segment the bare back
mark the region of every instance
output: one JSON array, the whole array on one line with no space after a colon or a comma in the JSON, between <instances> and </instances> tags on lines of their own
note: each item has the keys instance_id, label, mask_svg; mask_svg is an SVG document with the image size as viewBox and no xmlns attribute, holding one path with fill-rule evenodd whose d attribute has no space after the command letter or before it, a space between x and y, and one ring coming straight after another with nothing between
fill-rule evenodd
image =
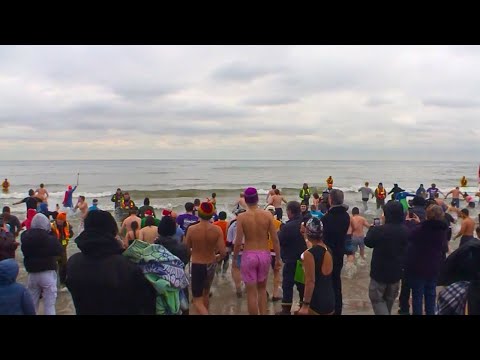
<instances>
[{"instance_id":1,"label":"bare back","mask_svg":"<svg viewBox=\"0 0 480 360\"><path fill-rule=\"evenodd\" d=\"M140 230L140 237L139 235L140 240L153 244L154 242L158 236L158 228L154 226L146 226Z\"/></svg>"},{"instance_id":2,"label":"bare back","mask_svg":"<svg viewBox=\"0 0 480 360\"><path fill-rule=\"evenodd\" d=\"M473 236L475 227L475 222L469 217L467 217L462 220L462 228L464 229L463 234L463 236Z\"/></svg>"},{"instance_id":3,"label":"bare back","mask_svg":"<svg viewBox=\"0 0 480 360\"><path fill-rule=\"evenodd\" d=\"M281 208L283 197L282 195L273 195L270 199L269 203L270 202L275 208Z\"/></svg>"},{"instance_id":4,"label":"bare back","mask_svg":"<svg viewBox=\"0 0 480 360\"><path fill-rule=\"evenodd\" d=\"M47 200L48 196L47 194L48 194L47 190L44 188L38 188L36 191L36 196L44 201Z\"/></svg>"},{"instance_id":5,"label":"bare back","mask_svg":"<svg viewBox=\"0 0 480 360\"><path fill-rule=\"evenodd\" d=\"M351 224L353 232L352 231L352 236L354 236L359 237L364 236L364 232L363 227L369 227L369 225L365 218L359 215L356 215L351 217Z\"/></svg>"},{"instance_id":6,"label":"bare back","mask_svg":"<svg viewBox=\"0 0 480 360\"><path fill-rule=\"evenodd\" d=\"M452 198L457 199L460 197L461 193L462 192L458 189L453 189L451 190Z\"/></svg>"},{"instance_id":7,"label":"bare back","mask_svg":"<svg viewBox=\"0 0 480 360\"><path fill-rule=\"evenodd\" d=\"M271 250L268 243L269 233L271 228L274 227L272 214L268 211L256 208L255 210L250 208L244 213L237 216L237 235L240 226L245 239L244 250Z\"/></svg>"},{"instance_id":8,"label":"bare back","mask_svg":"<svg viewBox=\"0 0 480 360\"><path fill-rule=\"evenodd\" d=\"M81 213L81 216L84 220L88 214L88 204L86 202L82 202L78 207Z\"/></svg>"},{"instance_id":9,"label":"bare back","mask_svg":"<svg viewBox=\"0 0 480 360\"><path fill-rule=\"evenodd\" d=\"M223 238L223 233L221 228L206 221L201 220L200 223L194 225L190 225L188 229L186 239L187 247L191 248L191 262L198 264L210 264L216 262L216 254L218 250L221 254L225 254L225 246Z\"/></svg>"},{"instance_id":10,"label":"bare back","mask_svg":"<svg viewBox=\"0 0 480 360\"><path fill-rule=\"evenodd\" d=\"M132 222L136 221L138 224L138 229L142 228L141 227L141 220L139 217L135 216L128 216L124 221L122 227L125 227L127 231L127 232L132 230L131 226Z\"/></svg>"}]
</instances>

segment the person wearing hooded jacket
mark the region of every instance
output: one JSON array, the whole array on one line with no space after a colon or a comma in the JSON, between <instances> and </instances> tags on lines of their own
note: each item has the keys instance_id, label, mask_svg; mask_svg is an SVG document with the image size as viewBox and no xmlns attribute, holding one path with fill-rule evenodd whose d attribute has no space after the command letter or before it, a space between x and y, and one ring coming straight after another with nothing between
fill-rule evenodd
<instances>
[{"instance_id":1,"label":"person wearing hooded jacket","mask_svg":"<svg viewBox=\"0 0 480 360\"><path fill-rule=\"evenodd\" d=\"M37 213L35 209L28 209L27 212L27 217L21 224L21 229L26 228L26 230L29 230L31 227L31 223L33 219L33 218Z\"/></svg>"},{"instance_id":2,"label":"person wearing hooded jacket","mask_svg":"<svg viewBox=\"0 0 480 360\"><path fill-rule=\"evenodd\" d=\"M191 252L184 243L177 240L176 235L177 224L174 218L170 216L164 216L160 221L158 228L158 232L159 236L155 241L155 243L163 246L172 254L177 257L183 262L185 266L190 262L190 258ZM189 296L188 287L183 290L184 292L188 303L189 301ZM184 315L188 315L190 310L185 310L181 313Z\"/></svg>"},{"instance_id":3,"label":"person wearing hooded jacket","mask_svg":"<svg viewBox=\"0 0 480 360\"><path fill-rule=\"evenodd\" d=\"M443 209L438 205L432 205L427 208L425 221L418 224L410 233L405 267L405 274L408 283L412 290L412 311L413 315L423 315L423 310L422 303L425 302L425 311L426 315L434 315L435 311L436 291L437 281L445 255L448 250L448 241L447 236L448 226L445 221ZM408 220L415 222L419 220L409 218Z\"/></svg>"},{"instance_id":4,"label":"person wearing hooded jacket","mask_svg":"<svg viewBox=\"0 0 480 360\"><path fill-rule=\"evenodd\" d=\"M74 240L81 252L73 255L68 259L66 285L72 296L77 315L154 315L156 311L156 292L152 286L145 277L140 268L122 255L123 249L117 238L118 234L118 226L112 215L106 211L99 210L88 213L85 219L85 230Z\"/></svg>"},{"instance_id":5,"label":"person wearing hooded jacket","mask_svg":"<svg viewBox=\"0 0 480 360\"><path fill-rule=\"evenodd\" d=\"M394 201L389 201L384 207L385 224L378 226L372 226L367 233L364 242L366 246L373 249L371 264L369 291L369 296L375 315L390 315L395 300L399 292L399 282L401 278L404 265L404 260L406 252L409 232L407 228L404 224L404 214L402 205L398 202Z\"/></svg>"},{"instance_id":6,"label":"person wearing hooded jacket","mask_svg":"<svg viewBox=\"0 0 480 360\"><path fill-rule=\"evenodd\" d=\"M50 231L50 222L46 216L39 213L34 216L29 230L25 231L21 236L21 248L24 258L24 262L25 268L28 273L28 278L27 287L31 294L37 312L38 312L40 295L44 300L44 315L56 315L55 305L57 296L57 257L61 255L62 251L62 246L56 238Z\"/></svg>"},{"instance_id":7,"label":"person wearing hooded jacket","mask_svg":"<svg viewBox=\"0 0 480 360\"><path fill-rule=\"evenodd\" d=\"M23 285L16 282L19 270L16 260L12 258L8 258L0 261L0 315L35 315L35 308L30 293Z\"/></svg>"}]
</instances>

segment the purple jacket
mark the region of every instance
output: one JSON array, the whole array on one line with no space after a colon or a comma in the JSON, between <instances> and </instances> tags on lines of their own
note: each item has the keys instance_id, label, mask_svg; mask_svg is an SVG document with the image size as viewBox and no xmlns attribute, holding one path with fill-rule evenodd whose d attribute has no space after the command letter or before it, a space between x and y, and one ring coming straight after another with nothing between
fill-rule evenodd
<instances>
[{"instance_id":1,"label":"purple jacket","mask_svg":"<svg viewBox=\"0 0 480 360\"><path fill-rule=\"evenodd\" d=\"M448 245L447 234L448 226L444 221L434 220L427 220L417 225L411 232L408 241L406 264L405 271L407 276L424 280L435 280L438 276L442 264L445 258L445 251Z\"/></svg>"}]
</instances>

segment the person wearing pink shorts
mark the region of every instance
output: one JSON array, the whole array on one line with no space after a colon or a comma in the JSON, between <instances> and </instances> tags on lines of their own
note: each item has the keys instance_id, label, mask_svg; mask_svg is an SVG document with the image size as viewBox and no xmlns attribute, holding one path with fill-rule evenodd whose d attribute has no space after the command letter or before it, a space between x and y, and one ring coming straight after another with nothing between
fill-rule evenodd
<instances>
[{"instance_id":1,"label":"person wearing pink shorts","mask_svg":"<svg viewBox=\"0 0 480 360\"><path fill-rule=\"evenodd\" d=\"M268 277L269 269L271 265L271 258L270 251L262 250L245 250L242 256L241 269L241 273L242 279L245 284L251 283L255 283L264 282Z\"/></svg>"},{"instance_id":2,"label":"person wearing pink shorts","mask_svg":"<svg viewBox=\"0 0 480 360\"><path fill-rule=\"evenodd\" d=\"M272 215L269 211L258 208L258 194L255 188L249 187L244 192L244 196L247 207L247 211L237 216L236 239L244 239L243 251L240 268L242 278L246 286L247 294L248 311L250 315L265 315L267 312L267 296L266 287L269 269L271 262L270 248L268 240L269 235L272 241L276 257L275 269L279 269L281 265L280 258L280 248L276 229L273 221L274 219ZM238 269L238 265L235 261L238 257L241 247L240 241L235 241L233 257L234 261L232 266Z\"/></svg>"}]
</instances>

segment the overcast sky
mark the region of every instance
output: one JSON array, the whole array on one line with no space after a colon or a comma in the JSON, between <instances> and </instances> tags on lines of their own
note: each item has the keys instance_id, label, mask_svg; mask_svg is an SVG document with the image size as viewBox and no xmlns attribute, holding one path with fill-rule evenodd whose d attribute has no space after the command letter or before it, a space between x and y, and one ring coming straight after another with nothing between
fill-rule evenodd
<instances>
[{"instance_id":1,"label":"overcast sky","mask_svg":"<svg viewBox=\"0 0 480 360\"><path fill-rule=\"evenodd\" d=\"M0 148L3 159L121 159L125 158L284 159L349 159L480 160L480 46L0 46Z\"/></svg>"}]
</instances>

